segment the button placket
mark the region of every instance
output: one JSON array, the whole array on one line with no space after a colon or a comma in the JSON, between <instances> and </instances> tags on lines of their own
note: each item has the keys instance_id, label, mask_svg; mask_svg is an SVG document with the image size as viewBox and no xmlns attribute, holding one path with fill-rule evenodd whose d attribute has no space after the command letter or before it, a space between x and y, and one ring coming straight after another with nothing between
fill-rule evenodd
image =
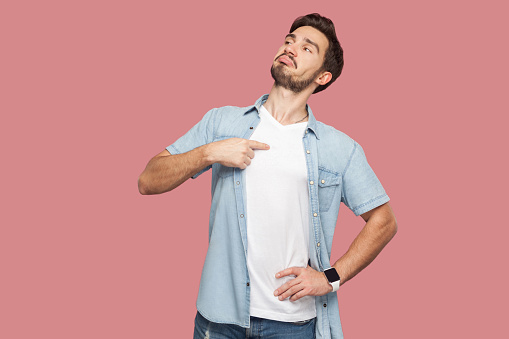
<instances>
[{"instance_id":1,"label":"button placket","mask_svg":"<svg viewBox=\"0 0 509 339\"><path fill-rule=\"evenodd\" d=\"M312 214L312 221L310 224L310 236L313 236L316 242L320 239L320 223L317 208L318 210L318 182L319 184L318 165L314 162L319 160L316 158L316 143L314 135L313 137L306 129L303 139L305 155L311 155L312 149L315 153L312 157L307 156L306 158L308 177L308 185L310 197L310 206ZM316 258L318 267L322 267L321 260L321 247L314 242L314 251L316 254Z\"/></svg>"}]
</instances>

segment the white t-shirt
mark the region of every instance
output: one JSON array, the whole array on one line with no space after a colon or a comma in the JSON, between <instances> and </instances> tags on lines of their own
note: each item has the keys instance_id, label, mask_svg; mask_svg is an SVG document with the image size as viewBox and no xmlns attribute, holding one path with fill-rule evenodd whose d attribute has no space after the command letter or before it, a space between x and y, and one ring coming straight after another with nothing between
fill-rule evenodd
<instances>
[{"instance_id":1,"label":"white t-shirt","mask_svg":"<svg viewBox=\"0 0 509 339\"><path fill-rule=\"evenodd\" d=\"M309 259L309 197L305 154L302 140L307 126L307 122L285 125L280 124L262 105L260 111L260 122L250 139L269 144L270 150L255 150L255 157L246 169L247 235L248 248L247 263L250 279L250 315L273 320L292 322L310 319L316 316L315 296L306 296L294 302L287 299L281 301L273 294L275 290L296 276L289 276L277 279L274 274L289 267L306 267Z\"/></svg>"}]
</instances>

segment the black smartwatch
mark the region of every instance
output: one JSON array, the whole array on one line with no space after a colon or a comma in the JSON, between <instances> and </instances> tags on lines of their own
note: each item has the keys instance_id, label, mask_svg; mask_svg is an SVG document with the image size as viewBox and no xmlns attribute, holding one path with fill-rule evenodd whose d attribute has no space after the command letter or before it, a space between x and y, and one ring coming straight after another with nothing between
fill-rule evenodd
<instances>
[{"instance_id":1,"label":"black smartwatch","mask_svg":"<svg viewBox=\"0 0 509 339\"><path fill-rule=\"evenodd\" d=\"M340 279L339 275L334 267L332 267L328 269L323 270L329 283L333 288L333 292L337 291L339 289L340 283Z\"/></svg>"}]
</instances>

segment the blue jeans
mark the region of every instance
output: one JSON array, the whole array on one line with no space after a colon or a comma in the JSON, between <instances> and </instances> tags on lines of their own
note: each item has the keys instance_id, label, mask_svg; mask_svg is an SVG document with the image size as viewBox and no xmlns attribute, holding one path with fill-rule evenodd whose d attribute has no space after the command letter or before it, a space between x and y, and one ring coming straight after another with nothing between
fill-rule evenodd
<instances>
[{"instance_id":1,"label":"blue jeans","mask_svg":"<svg viewBox=\"0 0 509 339\"><path fill-rule=\"evenodd\" d=\"M195 320L194 339L252 339L256 338L287 339L315 339L315 324L316 318L301 323L284 322L254 317L250 317L250 328L244 328L240 326L231 324L223 324L211 322L205 319L198 311Z\"/></svg>"}]
</instances>

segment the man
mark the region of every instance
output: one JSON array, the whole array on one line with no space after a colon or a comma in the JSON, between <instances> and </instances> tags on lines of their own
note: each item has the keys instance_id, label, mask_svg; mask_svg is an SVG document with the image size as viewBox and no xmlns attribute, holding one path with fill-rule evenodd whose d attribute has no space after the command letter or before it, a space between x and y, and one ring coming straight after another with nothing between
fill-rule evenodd
<instances>
[{"instance_id":1,"label":"man","mask_svg":"<svg viewBox=\"0 0 509 339\"><path fill-rule=\"evenodd\" d=\"M261 97L252 107L224 107L210 110L198 124L165 150L151 159L139 179L139 189L141 194L158 194L172 190L191 177L195 178L212 167L212 197L209 228L209 246L202 274L197 303L194 338L342 338L336 290L368 265L396 233L397 225L385 191L367 162L361 146L342 132L317 121L306 103L311 94L324 90L340 75L343 64L343 52L337 39L333 22L317 13L296 19L272 63L271 74L275 81L270 93ZM345 254L330 267L332 240L341 201L365 220L366 224Z\"/></svg>"}]
</instances>

